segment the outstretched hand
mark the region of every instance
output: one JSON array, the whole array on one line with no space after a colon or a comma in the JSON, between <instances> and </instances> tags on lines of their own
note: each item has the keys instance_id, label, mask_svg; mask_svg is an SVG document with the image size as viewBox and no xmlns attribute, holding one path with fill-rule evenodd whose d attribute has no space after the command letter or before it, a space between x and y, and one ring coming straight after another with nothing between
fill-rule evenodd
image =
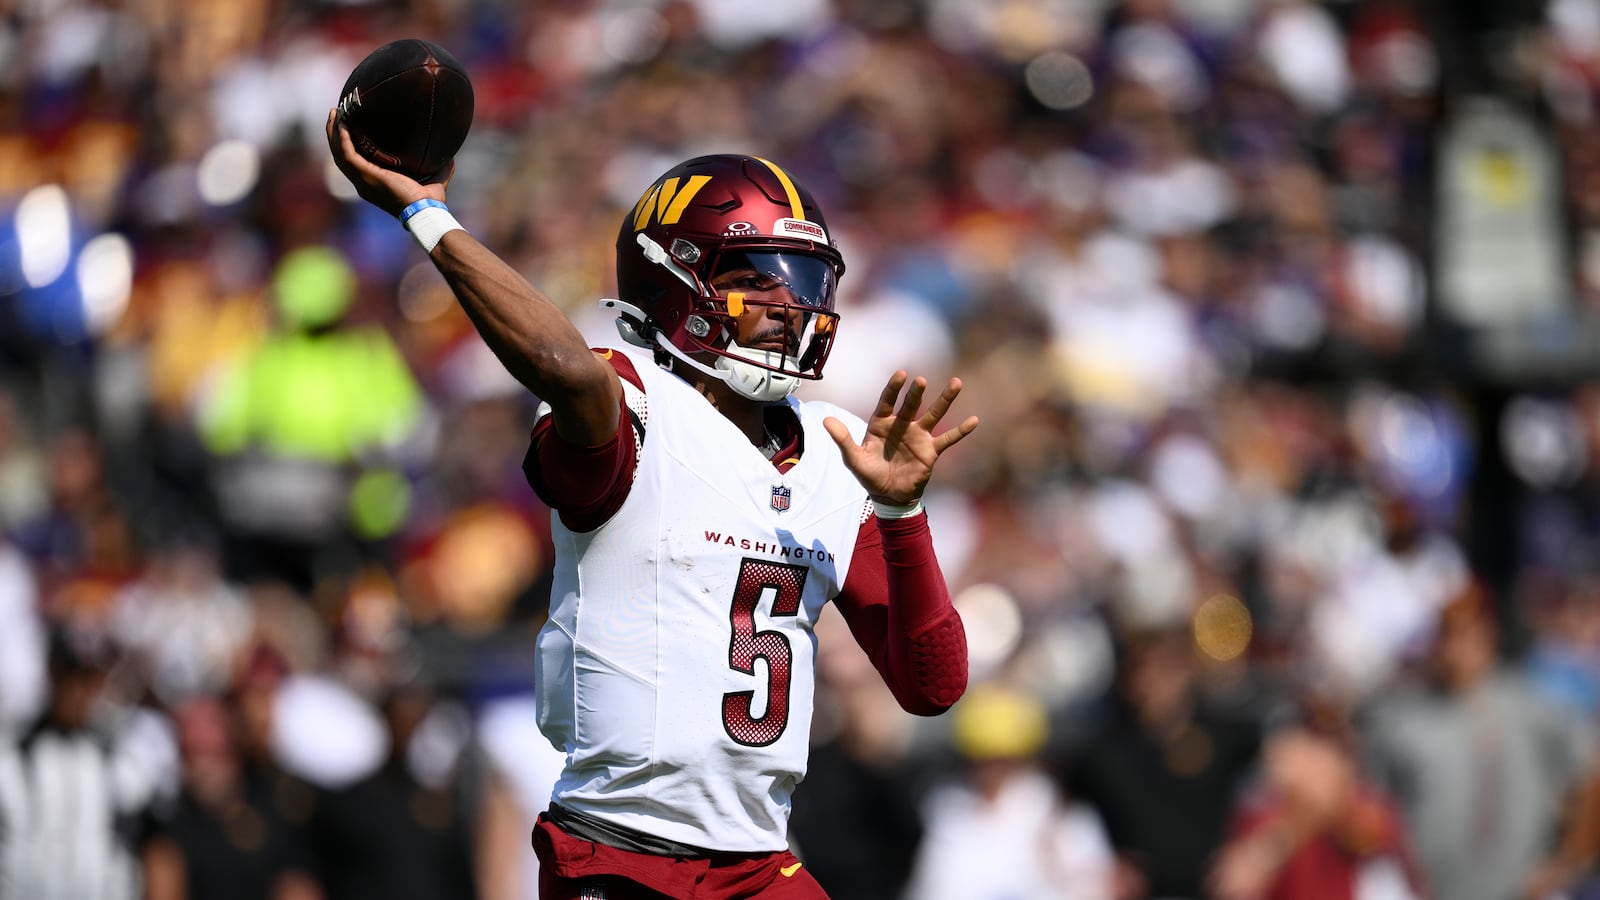
<instances>
[{"instance_id":1,"label":"outstretched hand","mask_svg":"<svg viewBox=\"0 0 1600 900\"><path fill-rule=\"evenodd\" d=\"M444 202L448 176L438 183L422 184L403 174L377 165L357 152L347 129L338 119L338 110L330 109L325 126L330 151L339 170L351 182L360 198L397 217L404 208L417 200L426 198Z\"/></svg>"},{"instance_id":2,"label":"outstretched hand","mask_svg":"<svg viewBox=\"0 0 1600 900\"><path fill-rule=\"evenodd\" d=\"M933 432L963 388L959 379L954 378L924 413L919 411L928 382L921 375L912 380L902 399L901 390L906 388L908 373L898 370L888 381L868 422L864 440L858 446L842 421L829 416L822 424L840 448L845 463L875 502L909 507L920 499L940 455L976 429L980 421L975 415L937 435Z\"/></svg>"}]
</instances>

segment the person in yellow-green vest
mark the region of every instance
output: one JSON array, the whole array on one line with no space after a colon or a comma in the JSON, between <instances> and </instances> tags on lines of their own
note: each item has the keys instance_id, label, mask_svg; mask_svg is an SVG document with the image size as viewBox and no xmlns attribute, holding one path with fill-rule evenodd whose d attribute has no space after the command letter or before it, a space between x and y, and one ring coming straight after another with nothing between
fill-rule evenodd
<instances>
[{"instance_id":1,"label":"person in yellow-green vest","mask_svg":"<svg viewBox=\"0 0 1600 900\"><path fill-rule=\"evenodd\" d=\"M307 590L321 577L357 562L361 545L394 535L403 523L410 501L407 482L394 466L395 454L420 421L425 399L389 334L380 325L352 325L346 318L357 291L357 275L342 254L329 246L311 246L286 254L273 273L269 289L279 323L274 333L221 372L200 411L200 432L215 461L213 480L222 525L228 533L232 566L245 578L276 578Z\"/></svg>"}]
</instances>

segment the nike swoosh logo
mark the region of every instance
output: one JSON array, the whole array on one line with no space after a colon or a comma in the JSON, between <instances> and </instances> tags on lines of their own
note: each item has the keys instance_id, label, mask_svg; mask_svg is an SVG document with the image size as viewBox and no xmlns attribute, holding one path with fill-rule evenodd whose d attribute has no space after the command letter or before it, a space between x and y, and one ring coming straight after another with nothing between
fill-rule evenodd
<instances>
[{"instance_id":1,"label":"nike swoosh logo","mask_svg":"<svg viewBox=\"0 0 1600 900\"><path fill-rule=\"evenodd\" d=\"M802 867L802 863L798 862L788 866L780 867L780 873L786 877L791 877Z\"/></svg>"}]
</instances>

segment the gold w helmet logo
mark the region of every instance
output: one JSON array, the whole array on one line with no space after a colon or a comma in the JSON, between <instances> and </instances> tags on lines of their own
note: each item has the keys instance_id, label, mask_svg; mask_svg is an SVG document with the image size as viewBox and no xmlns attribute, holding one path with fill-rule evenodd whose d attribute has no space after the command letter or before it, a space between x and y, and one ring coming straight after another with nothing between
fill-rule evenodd
<instances>
[{"instance_id":1,"label":"gold w helmet logo","mask_svg":"<svg viewBox=\"0 0 1600 900\"><path fill-rule=\"evenodd\" d=\"M693 198L712 178L708 175L694 175L680 188L680 177L670 177L651 187L640 199L633 210L634 231L642 231L655 219L664 225L676 224Z\"/></svg>"}]
</instances>

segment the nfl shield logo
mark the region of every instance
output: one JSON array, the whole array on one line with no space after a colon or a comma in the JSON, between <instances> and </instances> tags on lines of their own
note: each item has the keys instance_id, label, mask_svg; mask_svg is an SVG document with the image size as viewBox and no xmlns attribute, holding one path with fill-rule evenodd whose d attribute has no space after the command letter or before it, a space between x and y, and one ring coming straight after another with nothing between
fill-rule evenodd
<instances>
[{"instance_id":1,"label":"nfl shield logo","mask_svg":"<svg viewBox=\"0 0 1600 900\"><path fill-rule=\"evenodd\" d=\"M781 485L774 485L772 488L771 499L771 507L778 512L784 512L790 508L790 504L792 491L789 487Z\"/></svg>"}]
</instances>

